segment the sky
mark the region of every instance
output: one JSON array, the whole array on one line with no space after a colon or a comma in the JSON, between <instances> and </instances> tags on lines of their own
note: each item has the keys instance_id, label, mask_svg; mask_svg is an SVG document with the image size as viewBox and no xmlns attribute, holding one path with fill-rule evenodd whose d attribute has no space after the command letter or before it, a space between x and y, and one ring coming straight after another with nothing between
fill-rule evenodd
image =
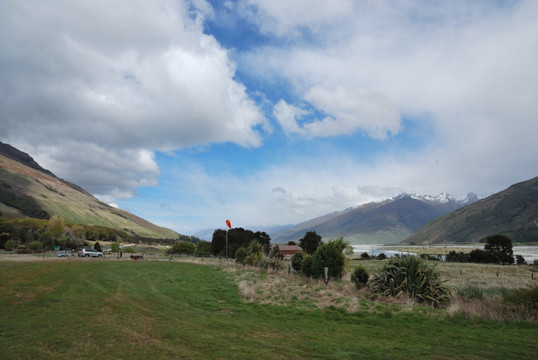
<instances>
[{"instance_id":1,"label":"sky","mask_svg":"<svg viewBox=\"0 0 538 360\"><path fill-rule=\"evenodd\" d=\"M101 200L183 234L224 227L226 218L236 227L294 224L336 211L405 193L462 195L470 192L487 195L538 175L538 1L466 1L242 0L232 1L180 0L48 0L0 0L0 140L30 154L39 164L60 177L80 185Z\"/></svg>"}]
</instances>

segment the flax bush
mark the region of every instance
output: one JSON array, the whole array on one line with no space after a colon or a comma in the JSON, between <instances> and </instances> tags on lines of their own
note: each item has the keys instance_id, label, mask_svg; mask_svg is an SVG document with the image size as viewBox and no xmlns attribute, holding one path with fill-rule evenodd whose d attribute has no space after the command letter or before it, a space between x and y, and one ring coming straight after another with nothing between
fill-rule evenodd
<instances>
[{"instance_id":1,"label":"flax bush","mask_svg":"<svg viewBox=\"0 0 538 360\"><path fill-rule=\"evenodd\" d=\"M369 283L369 287L374 294L389 296L393 296L406 295L414 299L418 302L424 302L429 303L436 307L444 307L450 302L450 290L443 283L440 279L439 272L425 260L418 257L410 256L400 258L394 257L389 260L378 273L375 273Z\"/></svg>"}]
</instances>

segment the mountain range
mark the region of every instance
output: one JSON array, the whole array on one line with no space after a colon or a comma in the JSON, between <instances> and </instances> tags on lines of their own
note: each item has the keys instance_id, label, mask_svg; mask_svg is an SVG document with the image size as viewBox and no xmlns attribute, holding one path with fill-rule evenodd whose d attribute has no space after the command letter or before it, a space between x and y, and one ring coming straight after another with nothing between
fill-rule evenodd
<instances>
[{"instance_id":1,"label":"mountain range","mask_svg":"<svg viewBox=\"0 0 538 360\"><path fill-rule=\"evenodd\" d=\"M405 244L441 244L445 242L450 243L477 243L483 240L486 236L499 233L507 236L515 242L522 243L538 242L538 176L529 180L515 184L504 190L477 201L470 205L456 210L433 220L405 240Z\"/></svg>"},{"instance_id":2,"label":"mountain range","mask_svg":"<svg viewBox=\"0 0 538 360\"><path fill-rule=\"evenodd\" d=\"M135 236L149 238L156 238L177 239L180 235L172 230L161 227L126 211L111 206L100 201L79 186L59 178L49 171L43 168L27 154L7 144L0 142L0 217L9 218L33 217L46 219L53 215L60 215L68 222L74 224L99 225L125 231Z\"/></svg>"},{"instance_id":3,"label":"mountain range","mask_svg":"<svg viewBox=\"0 0 538 360\"><path fill-rule=\"evenodd\" d=\"M360 206L329 214L295 225L274 233L269 233L274 243L285 243L289 241L297 241L308 231L315 231L325 239L343 237L352 244L364 244L368 243L389 244L399 243L418 230L431 220L466 205L470 204L478 199L477 195L471 193L461 199L444 193L436 197L411 194L401 194L385 201L368 203Z\"/></svg>"}]
</instances>

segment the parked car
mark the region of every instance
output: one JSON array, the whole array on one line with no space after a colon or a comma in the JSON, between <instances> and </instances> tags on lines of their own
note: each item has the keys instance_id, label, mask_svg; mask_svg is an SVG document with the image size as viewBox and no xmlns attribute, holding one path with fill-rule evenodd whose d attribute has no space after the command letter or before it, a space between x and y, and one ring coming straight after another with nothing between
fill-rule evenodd
<instances>
[{"instance_id":1,"label":"parked car","mask_svg":"<svg viewBox=\"0 0 538 360\"><path fill-rule=\"evenodd\" d=\"M81 257L102 257L103 255L103 253L95 250L95 249L82 248L78 253L78 256Z\"/></svg>"}]
</instances>

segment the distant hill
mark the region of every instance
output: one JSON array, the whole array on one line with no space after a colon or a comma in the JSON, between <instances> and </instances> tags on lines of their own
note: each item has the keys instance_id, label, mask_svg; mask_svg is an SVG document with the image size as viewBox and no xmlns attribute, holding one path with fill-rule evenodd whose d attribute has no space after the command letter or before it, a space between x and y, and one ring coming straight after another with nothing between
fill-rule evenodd
<instances>
[{"instance_id":1,"label":"distant hill","mask_svg":"<svg viewBox=\"0 0 538 360\"><path fill-rule=\"evenodd\" d=\"M58 178L48 170L44 169L27 154L9 145L0 142L0 217L15 218L23 217L48 218L52 215L61 215L68 223L105 226L125 231L136 236L151 238L178 238L179 234L169 229L163 228L149 222L126 211L112 207L100 201L79 186Z\"/></svg>"},{"instance_id":2,"label":"distant hill","mask_svg":"<svg viewBox=\"0 0 538 360\"><path fill-rule=\"evenodd\" d=\"M315 231L325 239L344 237L352 244L371 243L395 244L400 242L416 231L429 221L472 202L477 200L477 196L471 193L464 199L457 199L446 194L442 194L437 197L402 194L391 199L380 202L366 204L358 207L325 215L308 221L276 233L270 234L274 243L283 243L300 239L308 231Z\"/></svg>"},{"instance_id":3,"label":"distant hill","mask_svg":"<svg viewBox=\"0 0 538 360\"><path fill-rule=\"evenodd\" d=\"M508 236L515 242L538 242L538 177L511 186L507 189L431 221L414 234L404 240L405 244L441 244L445 242L450 243L477 243L486 236L499 233Z\"/></svg>"}]
</instances>

